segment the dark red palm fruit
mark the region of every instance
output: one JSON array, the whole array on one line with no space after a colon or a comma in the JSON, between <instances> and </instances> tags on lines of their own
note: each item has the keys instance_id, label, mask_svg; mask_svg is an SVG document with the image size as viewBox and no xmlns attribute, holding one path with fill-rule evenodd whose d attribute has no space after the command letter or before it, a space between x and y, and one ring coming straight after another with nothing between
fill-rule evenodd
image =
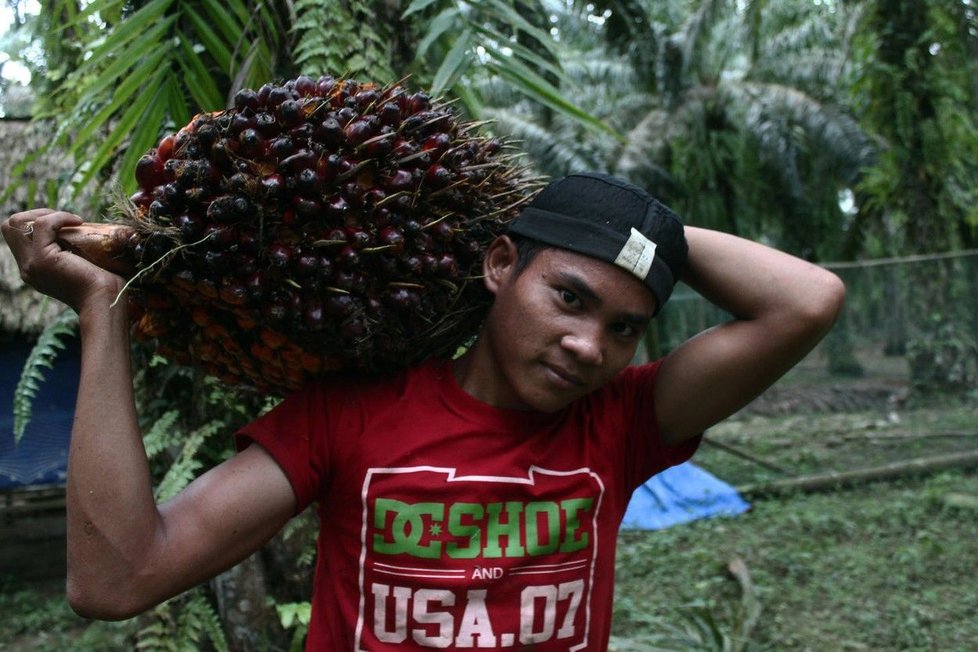
<instances>
[{"instance_id":1,"label":"dark red palm fruit","mask_svg":"<svg viewBox=\"0 0 978 652\"><path fill-rule=\"evenodd\" d=\"M325 213L330 219L338 221L343 220L349 212L350 208L349 204L342 195L337 194L328 198L325 205Z\"/></svg>"},{"instance_id":2,"label":"dark red palm fruit","mask_svg":"<svg viewBox=\"0 0 978 652\"><path fill-rule=\"evenodd\" d=\"M395 158L402 159L415 154L420 150L420 147L415 143L409 139L401 137L395 137L392 148L391 153Z\"/></svg>"},{"instance_id":3,"label":"dark red palm fruit","mask_svg":"<svg viewBox=\"0 0 978 652\"><path fill-rule=\"evenodd\" d=\"M323 179L316 169L312 168L303 168L296 176L296 191L309 197L318 197L323 189Z\"/></svg>"},{"instance_id":4,"label":"dark red palm fruit","mask_svg":"<svg viewBox=\"0 0 978 652\"><path fill-rule=\"evenodd\" d=\"M355 271L339 269L333 273L330 283L331 283L331 287L348 292L352 292L356 283Z\"/></svg>"},{"instance_id":5,"label":"dark red palm fruit","mask_svg":"<svg viewBox=\"0 0 978 652\"><path fill-rule=\"evenodd\" d=\"M405 240L403 233L395 227L389 226L379 232L378 237L380 245L388 247L390 252L396 254L400 253L404 250Z\"/></svg>"},{"instance_id":6,"label":"dark red palm fruit","mask_svg":"<svg viewBox=\"0 0 978 652\"><path fill-rule=\"evenodd\" d=\"M430 233L432 237L441 242L449 242L455 237L455 230L452 224L447 217L439 220L425 230Z\"/></svg>"},{"instance_id":7,"label":"dark red palm fruit","mask_svg":"<svg viewBox=\"0 0 978 652\"><path fill-rule=\"evenodd\" d=\"M303 143L307 143L312 137L314 133L314 126L310 123L306 122L302 122L288 131L289 136L298 142Z\"/></svg>"},{"instance_id":8,"label":"dark red palm fruit","mask_svg":"<svg viewBox=\"0 0 978 652\"><path fill-rule=\"evenodd\" d=\"M250 175L240 172L238 172L231 176L227 181L227 186L229 190L235 193L242 193L249 192L254 177Z\"/></svg>"},{"instance_id":9,"label":"dark red palm fruit","mask_svg":"<svg viewBox=\"0 0 978 652\"><path fill-rule=\"evenodd\" d=\"M348 294L335 293L328 296L325 303L325 307L328 314L334 317L341 318L349 316L353 311L355 307L355 303L352 297Z\"/></svg>"},{"instance_id":10,"label":"dark red palm fruit","mask_svg":"<svg viewBox=\"0 0 978 652\"><path fill-rule=\"evenodd\" d=\"M381 99L380 93L376 90L372 88L363 88L356 93L353 97L359 111L364 112L372 109L375 104Z\"/></svg>"},{"instance_id":11,"label":"dark red palm fruit","mask_svg":"<svg viewBox=\"0 0 978 652\"><path fill-rule=\"evenodd\" d=\"M343 106L336 111L334 117L343 128L354 119L357 115L356 111L352 108L348 106Z\"/></svg>"},{"instance_id":12,"label":"dark red palm fruit","mask_svg":"<svg viewBox=\"0 0 978 652\"><path fill-rule=\"evenodd\" d=\"M157 147L157 157L164 162L173 156L176 140L175 136L171 134L168 134L161 139Z\"/></svg>"},{"instance_id":13,"label":"dark red palm fruit","mask_svg":"<svg viewBox=\"0 0 978 652\"><path fill-rule=\"evenodd\" d=\"M213 222L225 223L234 220L234 212L231 203L234 198L229 195L223 195L214 199L211 203L207 205L207 219Z\"/></svg>"},{"instance_id":14,"label":"dark red palm fruit","mask_svg":"<svg viewBox=\"0 0 978 652\"><path fill-rule=\"evenodd\" d=\"M437 260L436 274L448 278L455 278L458 274L458 267L456 257L450 254L442 254Z\"/></svg>"},{"instance_id":15,"label":"dark red palm fruit","mask_svg":"<svg viewBox=\"0 0 978 652\"><path fill-rule=\"evenodd\" d=\"M238 137L239 149L239 154L247 158L255 158L261 156L265 150L265 141L263 136L255 128L248 128L240 132Z\"/></svg>"},{"instance_id":16,"label":"dark red palm fruit","mask_svg":"<svg viewBox=\"0 0 978 652\"><path fill-rule=\"evenodd\" d=\"M431 152L435 158L440 157L452 143L452 138L448 133L442 132L438 132L426 138L422 145L422 149Z\"/></svg>"},{"instance_id":17,"label":"dark red palm fruit","mask_svg":"<svg viewBox=\"0 0 978 652\"><path fill-rule=\"evenodd\" d=\"M316 87L316 93L321 96L329 96L336 83L334 78L328 75L324 75L317 80Z\"/></svg>"},{"instance_id":18,"label":"dark red palm fruit","mask_svg":"<svg viewBox=\"0 0 978 652\"><path fill-rule=\"evenodd\" d=\"M240 89L235 95L233 101L235 109L241 112L249 111L256 112L259 110L260 106L259 94L251 89Z\"/></svg>"},{"instance_id":19,"label":"dark red palm fruit","mask_svg":"<svg viewBox=\"0 0 978 652\"><path fill-rule=\"evenodd\" d=\"M289 136L280 136L269 141L267 147L267 154L272 157L280 160L288 157L295 153L295 144L293 139Z\"/></svg>"},{"instance_id":20,"label":"dark red palm fruit","mask_svg":"<svg viewBox=\"0 0 978 652\"><path fill-rule=\"evenodd\" d=\"M414 185L414 178L410 171L402 169L398 169L384 179L385 188L388 194L392 194L403 191L408 191L412 189Z\"/></svg>"},{"instance_id":21,"label":"dark red palm fruit","mask_svg":"<svg viewBox=\"0 0 978 652\"><path fill-rule=\"evenodd\" d=\"M313 138L319 142L329 146L335 146L341 144L344 139L344 135L343 128L335 117L328 117L317 125L313 132Z\"/></svg>"},{"instance_id":22,"label":"dark red palm fruit","mask_svg":"<svg viewBox=\"0 0 978 652\"><path fill-rule=\"evenodd\" d=\"M365 312L371 317L378 319L382 318L385 311L382 301L375 297L367 297L364 302Z\"/></svg>"},{"instance_id":23,"label":"dark red palm fruit","mask_svg":"<svg viewBox=\"0 0 978 652\"><path fill-rule=\"evenodd\" d=\"M279 165L280 169L291 172L295 174L306 168L315 168L319 158L312 149L303 148L281 161Z\"/></svg>"},{"instance_id":24,"label":"dark red palm fruit","mask_svg":"<svg viewBox=\"0 0 978 652\"><path fill-rule=\"evenodd\" d=\"M373 238L368 230L361 226L346 226L345 231L346 239L354 249L360 249L371 246Z\"/></svg>"},{"instance_id":25,"label":"dark red palm fruit","mask_svg":"<svg viewBox=\"0 0 978 652\"><path fill-rule=\"evenodd\" d=\"M441 188L449 185L455 180L453 173L443 165L435 164L429 167L425 174L425 183L435 188Z\"/></svg>"},{"instance_id":26,"label":"dark red palm fruit","mask_svg":"<svg viewBox=\"0 0 978 652\"><path fill-rule=\"evenodd\" d=\"M388 101L381 106L378 116L381 123L383 125L394 127L399 126L401 119L401 111L400 107L396 102Z\"/></svg>"},{"instance_id":27,"label":"dark red palm fruit","mask_svg":"<svg viewBox=\"0 0 978 652\"><path fill-rule=\"evenodd\" d=\"M214 224L206 227L205 234L207 237L208 246L214 249L225 250L238 245L239 233L234 226L226 224Z\"/></svg>"},{"instance_id":28,"label":"dark red palm fruit","mask_svg":"<svg viewBox=\"0 0 978 652\"><path fill-rule=\"evenodd\" d=\"M280 270L285 270L290 267L293 254L293 248L288 245L280 243L273 243L266 248L266 257L271 267Z\"/></svg>"},{"instance_id":29,"label":"dark red palm fruit","mask_svg":"<svg viewBox=\"0 0 978 652\"><path fill-rule=\"evenodd\" d=\"M420 298L416 291L405 287L397 286L389 289L385 297L386 304L399 311L406 312L413 312L417 310L420 304Z\"/></svg>"},{"instance_id":30,"label":"dark red palm fruit","mask_svg":"<svg viewBox=\"0 0 978 652\"><path fill-rule=\"evenodd\" d=\"M290 129L302 122L303 115L302 110L302 103L298 100L289 99L284 101L275 108L275 116L284 129Z\"/></svg>"},{"instance_id":31,"label":"dark red palm fruit","mask_svg":"<svg viewBox=\"0 0 978 652\"><path fill-rule=\"evenodd\" d=\"M425 275L432 276L436 275L438 270L438 259L435 255L428 253L424 253L419 256L421 262L422 270Z\"/></svg>"},{"instance_id":32,"label":"dark red palm fruit","mask_svg":"<svg viewBox=\"0 0 978 652\"><path fill-rule=\"evenodd\" d=\"M319 256L315 252L309 251L301 251L298 255L293 257L292 266L293 270L298 277L306 277L314 275L318 272L319 262Z\"/></svg>"},{"instance_id":33,"label":"dark red palm fruit","mask_svg":"<svg viewBox=\"0 0 978 652\"><path fill-rule=\"evenodd\" d=\"M272 113L261 111L255 115L255 129L259 131L265 138L273 137L279 134L281 130L275 117Z\"/></svg>"},{"instance_id":34,"label":"dark red palm fruit","mask_svg":"<svg viewBox=\"0 0 978 652\"><path fill-rule=\"evenodd\" d=\"M318 270L317 277L321 282L328 282L332 277L334 267L332 258L325 254L320 254L317 269Z\"/></svg>"},{"instance_id":35,"label":"dark red palm fruit","mask_svg":"<svg viewBox=\"0 0 978 652\"><path fill-rule=\"evenodd\" d=\"M149 191L142 189L140 189L129 197L129 201L138 208L146 209L153 200Z\"/></svg>"},{"instance_id":36,"label":"dark red palm fruit","mask_svg":"<svg viewBox=\"0 0 978 652\"><path fill-rule=\"evenodd\" d=\"M284 102L293 99L290 91L284 87L280 86L272 86L269 91L265 104L268 108L276 108Z\"/></svg>"},{"instance_id":37,"label":"dark red palm fruit","mask_svg":"<svg viewBox=\"0 0 978 652\"><path fill-rule=\"evenodd\" d=\"M230 130L232 134L239 134L244 131L250 129L254 129L256 126L256 121L254 116L246 113L237 113L232 116Z\"/></svg>"},{"instance_id":38,"label":"dark red palm fruit","mask_svg":"<svg viewBox=\"0 0 978 652\"><path fill-rule=\"evenodd\" d=\"M297 195L293 197L292 204L296 215L303 223L320 218L325 213L322 204L317 200Z\"/></svg>"},{"instance_id":39,"label":"dark red palm fruit","mask_svg":"<svg viewBox=\"0 0 978 652\"><path fill-rule=\"evenodd\" d=\"M420 112L427 111L431 108L431 99L429 95L422 91L418 91L407 96L406 101L406 110L410 113L415 114Z\"/></svg>"},{"instance_id":40,"label":"dark red palm fruit","mask_svg":"<svg viewBox=\"0 0 978 652\"><path fill-rule=\"evenodd\" d=\"M180 231L182 242L187 243L194 242L203 236L206 222L202 215L191 213L182 213L173 218L173 225L177 227Z\"/></svg>"},{"instance_id":41,"label":"dark red palm fruit","mask_svg":"<svg viewBox=\"0 0 978 652\"><path fill-rule=\"evenodd\" d=\"M267 200L277 200L281 198L285 190L285 179L278 173L263 176L260 182L263 197Z\"/></svg>"},{"instance_id":42,"label":"dark red palm fruit","mask_svg":"<svg viewBox=\"0 0 978 652\"><path fill-rule=\"evenodd\" d=\"M317 298L311 298L304 302L303 309L303 323L306 328L312 331L318 331L323 329L326 324L325 311L322 301Z\"/></svg>"},{"instance_id":43,"label":"dark red palm fruit","mask_svg":"<svg viewBox=\"0 0 978 652\"><path fill-rule=\"evenodd\" d=\"M379 126L375 117L371 116L350 121L343 129L344 137L347 144L352 147L356 147L377 134Z\"/></svg>"},{"instance_id":44,"label":"dark red palm fruit","mask_svg":"<svg viewBox=\"0 0 978 652\"><path fill-rule=\"evenodd\" d=\"M423 273L423 267L421 259L418 255L412 254L400 258L400 263L405 272L410 275L419 276Z\"/></svg>"},{"instance_id":45,"label":"dark red palm fruit","mask_svg":"<svg viewBox=\"0 0 978 652\"><path fill-rule=\"evenodd\" d=\"M340 249L335 258L337 265L347 270L354 270L359 268L360 264L360 255L354 247L350 245L344 245Z\"/></svg>"},{"instance_id":46,"label":"dark red palm fruit","mask_svg":"<svg viewBox=\"0 0 978 652\"><path fill-rule=\"evenodd\" d=\"M231 261L231 257L226 250L214 249L207 249L204 253L203 260L205 267L213 273L221 274L229 269Z\"/></svg>"},{"instance_id":47,"label":"dark red palm fruit","mask_svg":"<svg viewBox=\"0 0 978 652\"><path fill-rule=\"evenodd\" d=\"M306 96L315 95L317 88L317 84L312 78L306 75L299 75L294 81L294 90L301 96Z\"/></svg>"},{"instance_id":48,"label":"dark red palm fruit","mask_svg":"<svg viewBox=\"0 0 978 652\"><path fill-rule=\"evenodd\" d=\"M157 155L156 151L152 151L144 155L138 160L135 169L135 175L137 182L142 189L148 192L152 191L153 188L166 182L166 178L164 172L164 162Z\"/></svg>"}]
</instances>

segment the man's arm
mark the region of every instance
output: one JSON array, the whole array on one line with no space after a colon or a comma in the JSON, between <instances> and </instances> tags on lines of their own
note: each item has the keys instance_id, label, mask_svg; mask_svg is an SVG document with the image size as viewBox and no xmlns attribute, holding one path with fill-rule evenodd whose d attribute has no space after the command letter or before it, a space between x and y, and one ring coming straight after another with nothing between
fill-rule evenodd
<instances>
[{"instance_id":1,"label":"man's arm","mask_svg":"<svg viewBox=\"0 0 978 652\"><path fill-rule=\"evenodd\" d=\"M170 501L158 507L153 496L150 473L135 410L129 360L129 322L124 301L111 305L122 288L122 280L61 249L54 241L57 228L80 224L78 216L42 209L14 215L1 226L26 282L78 311L82 346L81 376L69 453L67 484L68 599L74 609L82 616L110 619L130 617L209 578L243 559L278 531L295 510L295 497L283 471L260 446L253 446L201 476Z\"/></svg>"},{"instance_id":2,"label":"man's arm","mask_svg":"<svg viewBox=\"0 0 978 652\"><path fill-rule=\"evenodd\" d=\"M745 406L803 358L828 331L839 313L844 299L844 286L837 276L815 265L757 243L719 232L687 226L689 256L683 280L708 300L731 313L736 319L692 338L667 356L662 365L656 384L656 410L666 441L677 442L696 435Z\"/></svg>"}]
</instances>

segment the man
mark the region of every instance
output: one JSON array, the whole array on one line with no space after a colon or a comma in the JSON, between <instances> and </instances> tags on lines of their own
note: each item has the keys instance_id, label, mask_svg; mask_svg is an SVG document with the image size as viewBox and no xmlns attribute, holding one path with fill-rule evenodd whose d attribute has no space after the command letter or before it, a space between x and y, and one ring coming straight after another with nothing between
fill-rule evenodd
<instances>
[{"instance_id":1,"label":"man","mask_svg":"<svg viewBox=\"0 0 978 652\"><path fill-rule=\"evenodd\" d=\"M39 210L14 215L2 226L27 282L78 310L83 344L81 382L71 446L67 492L69 601L81 615L100 618L130 617L219 573L259 548L292 516L317 500L321 525L308 650L385 650L464 649L605 650L609 636L616 531L632 491L652 474L690 458L703 431L748 403L804 356L828 330L842 305L844 289L835 275L786 254L730 235L681 225L675 215L638 187L600 174L566 176L547 187L485 254L485 285L495 298L481 334L469 351L455 361L435 361L386 377L313 383L239 433L240 453L206 473L166 504L156 506L133 405L126 310L110 307L123 281L65 252L54 243L56 229L81 222L68 213ZM687 284L735 316L732 321L694 337L660 361L629 368L643 331L668 297L681 271Z\"/></svg>"}]
</instances>

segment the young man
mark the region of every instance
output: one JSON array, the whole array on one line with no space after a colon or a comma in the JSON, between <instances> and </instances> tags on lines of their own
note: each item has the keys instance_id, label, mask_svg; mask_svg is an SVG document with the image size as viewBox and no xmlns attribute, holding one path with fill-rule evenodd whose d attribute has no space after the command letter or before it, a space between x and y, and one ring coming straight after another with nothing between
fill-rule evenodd
<instances>
[{"instance_id":1,"label":"young man","mask_svg":"<svg viewBox=\"0 0 978 652\"><path fill-rule=\"evenodd\" d=\"M69 600L79 614L101 618L129 617L226 569L259 548L295 514L316 500L321 524L308 650L389 650L462 649L605 650L610 630L616 531L632 491L652 474L692 456L702 432L748 403L804 356L828 330L842 305L844 288L834 275L786 254L730 235L681 225L675 215L638 187L599 174L568 176L549 185L485 254L485 284L495 298L479 338L467 353L455 361L434 361L384 378L315 382L239 433L240 453L204 474L168 503L156 506L133 405L126 310L108 307L122 287L121 280L63 251L53 242L57 228L80 223L78 216L41 209L12 216L2 228L28 282L79 311L83 345L81 382L70 454L68 485ZM668 297L681 271L687 284L735 316L732 321L696 336L660 361L628 368L644 329Z\"/></svg>"}]
</instances>

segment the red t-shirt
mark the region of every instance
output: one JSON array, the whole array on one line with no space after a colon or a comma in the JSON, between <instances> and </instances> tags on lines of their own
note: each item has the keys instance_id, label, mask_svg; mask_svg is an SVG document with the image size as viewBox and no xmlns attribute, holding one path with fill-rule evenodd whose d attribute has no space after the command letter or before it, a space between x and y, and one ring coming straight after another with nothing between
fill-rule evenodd
<instances>
[{"instance_id":1,"label":"red t-shirt","mask_svg":"<svg viewBox=\"0 0 978 652\"><path fill-rule=\"evenodd\" d=\"M532 649L537 652L606 649L610 629L617 529L633 490L658 471L689 459L699 439L670 448L661 443L652 400L658 363L627 368L609 384L554 414L498 409L480 402L456 385L448 363L438 361L380 379L346 379L310 385L240 432L240 447L257 440L282 467L294 489L299 511L317 500L321 525L307 650L398 651L492 649Z\"/></svg>"}]
</instances>

